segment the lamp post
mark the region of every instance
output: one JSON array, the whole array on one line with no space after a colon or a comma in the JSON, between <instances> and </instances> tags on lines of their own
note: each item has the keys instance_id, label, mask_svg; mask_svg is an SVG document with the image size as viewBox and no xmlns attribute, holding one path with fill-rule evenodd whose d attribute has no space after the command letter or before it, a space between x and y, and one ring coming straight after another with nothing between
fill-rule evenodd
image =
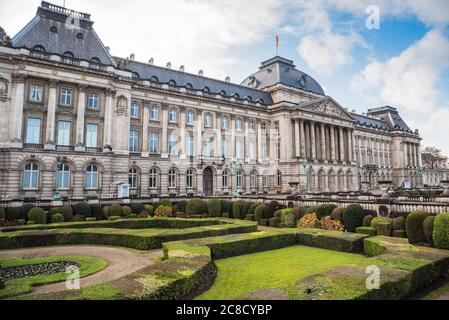
<instances>
[{"instance_id":1,"label":"lamp post","mask_svg":"<svg viewBox=\"0 0 449 320\"><path fill-rule=\"evenodd\" d=\"M56 201L61 201L61 196L59 191L58 178L58 177L61 173L61 158L62 157L58 156L56 158L56 175L54 199Z\"/></svg>"},{"instance_id":2,"label":"lamp post","mask_svg":"<svg viewBox=\"0 0 449 320\"><path fill-rule=\"evenodd\" d=\"M237 178L237 172L241 171L242 167L241 163L237 163L234 159L231 163L231 168L234 174L235 178L236 179L232 179L232 196L235 197L239 197L240 195L238 191Z\"/></svg>"}]
</instances>

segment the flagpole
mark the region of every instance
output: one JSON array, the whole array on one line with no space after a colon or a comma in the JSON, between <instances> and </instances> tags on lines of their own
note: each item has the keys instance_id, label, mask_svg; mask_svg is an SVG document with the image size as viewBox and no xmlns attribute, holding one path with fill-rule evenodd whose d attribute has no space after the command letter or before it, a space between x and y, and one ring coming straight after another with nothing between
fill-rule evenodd
<instances>
[{"instance_id":1,"label":"flagpole","mask_svg":"<svg viewBox=\"0 0 449 320\"><path fill-rule=\"evenodd\" d=\"M276 35L276 56L278 56L279 50L279 37L280 36Z\"/></svg>"}]
</instances>

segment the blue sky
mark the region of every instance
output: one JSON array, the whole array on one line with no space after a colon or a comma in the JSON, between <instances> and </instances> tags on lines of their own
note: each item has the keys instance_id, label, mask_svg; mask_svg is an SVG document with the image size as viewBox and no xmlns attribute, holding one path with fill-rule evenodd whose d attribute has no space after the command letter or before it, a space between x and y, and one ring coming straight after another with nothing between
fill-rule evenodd
<instances>
[{"instance_id":1,"label":"blue sky","mask_svg":"<svg viewBox=\"0 0 449 320\"><path fill-rule=\"evenodd\" d=\"M275 55L275 34L280 36L280 55L293 60L298 68L315 78L330 96L349 109L364 112L367 108L388 105L397 107L406 121L413 129L418 128L424 140L423 145L437 146L449 155L449 125L449 14L449 1L443 0L250 0L243 1L237 0L134 0L115 2L104 0L66 0L66 7L90 13L95 23L94 28L113 54L124 57L134 52L138 61L146 61L153 56L156 65L164 66L169 60L175 69L184 64L187 71L195 73L202 68L206 76L222 79L229 75L232 82L238 83L257 69L262 61ZM17 0L13 2L0 0L0 24L11 36L18 32L34 15L40 0ZM367 29L365 23L368 16L366 9L373 4L379 9L380 29Z\"/></svg>"}]
</instances>

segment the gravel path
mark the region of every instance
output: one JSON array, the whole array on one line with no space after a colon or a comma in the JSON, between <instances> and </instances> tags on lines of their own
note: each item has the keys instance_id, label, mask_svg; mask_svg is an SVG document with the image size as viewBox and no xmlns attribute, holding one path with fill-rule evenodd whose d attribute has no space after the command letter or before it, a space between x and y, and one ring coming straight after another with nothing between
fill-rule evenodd
<instances>
[{"instance_id":1,"label":"gravel path","mask_svg":"<svg viewBox=\"0 0 449 320\"><path fill-rule=\"evenodd\" d=\"M89 276L80 279L80 285L82 287L104 282L112 281L154 264L153 258L163 257L162 250L153 250L142 253L138 253L124 248L102 246L78 245L76 246L59 246L9 250L0 251L0 258L11 258L15 257L28 258L37 258L55 256L69 256L73 255L92 256L102 258L108 261L109 265L101 271ZM32 294L39 294L63 291L66 291L65 282L34 287Z\"/></svg>"}]
</instances>

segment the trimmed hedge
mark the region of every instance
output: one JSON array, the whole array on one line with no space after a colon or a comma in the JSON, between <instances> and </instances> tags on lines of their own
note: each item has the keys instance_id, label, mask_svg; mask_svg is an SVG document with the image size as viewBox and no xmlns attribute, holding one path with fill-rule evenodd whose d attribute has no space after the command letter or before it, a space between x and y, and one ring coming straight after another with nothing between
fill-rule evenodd
<instances>
[{"instance_id":1,"label":"trimmed hedge","mask_svg":"<svg viewBox=\"0 0 449 320\"><path fill-rule=\"evenodd\" d=\"M344 208L340 207L337 207L332 211L331 216L334 220L339 220L337 221L343 222L343 214Z\"/></svg>"},{"instance_id":2,"label":"trimmed hedge","mask_svg":"<svg viewBox=\"0 0 449 320\"><path fill-rule=\"evenodd\" d=\"M390 237L392 233L392 222L378 222L376 226L377 235Z\"/></svg>"},{"instance_id":3,"label":"trimmed hedge","mask_svg":"<svg viewBox=\"0 0 449 320\"><path fill-rule=\"evenodd\" d=\"M227 213L232 212L232 202L228 200L222 200L224 199L220 200L221 206L221 213Z\"/></svg>"},{"instance_id":4,"label":"trimmed hedge","mask_svg":"<svg viewBox=\"0 0 449 320\"><path fill-rule=\"evenodd\" d=\"M331 216L333 210L337 208L337 205L333 204L322 204L318 206L316 211L316 215L319 220L324 217L327 216Z\"/></svg>"},{"instance_id":5,"label":"trimmed hedge","mask_svg":"<svg viewBox=\"0 0 449 320\"><path fill-rule=\"evenodd\" d=\"M2 220L6 218L6 215L4 207L0 207L0 220Z\"/></svg>"},{"instance_id":6,"label":"trimmed hedge","mask_svg":"<svg viewBox=\"0 0 449 320\"><path fill-rule=\"evenodd\" d=\"M73 211L75 215L81 215L85 217L91 217L92 215L90 206L86 203L81 203L78 203L73 206Z\"/></svg>"},{"instance_id":7,"label":"trimmed hedge","mask_svg":"<svg viewBox=\"0 0 449 320\"><path fill-rule=\"evenodd\" d=\"M431 214L421 211L416 211L409 214L406 219L406 231L408 239L411 244L426 242L426 238L424 233L423 224L424 220Z\"/></svg>"},{"instance_id":8,"label":"trimmed hedge","mask_svg":"<svg viewBox=\"0 0 449 320\"><path fill-rule=\"evenodd\" d=\"M255 212L256 208L262 203L255 202L254 204L253 202L248 211L248 214L255 214Z\"/></svg>"},{"instance_id":9,"label":"trimmed hedge","mask_svg":"<svg viewBox=\"0 0 449 320\"><path fill-rule=\"evenodd\" d=\"M184 213L186 212L187 201L183 200L182 200L177 203L177 210Z\"/></svg>"},{"instance_id":10,"label":"trimmed hedge","mask_svg":"<svg viewBox=\"0 0 449 320\"><path fill-rule=\"evenodd\" d=\"M243 200L237 200L237 201L233 203L233 207L232 214L234 219L243 219L244 217L242 214L242 209L245 204L245 201Z\"/></svg>"},{"instance_id":11,"label":"trimmed hedge","mask_svg":"<svg viewBox=\"0 0 449 320\"><path fill-rule=\"evenodd\" d=\"M436 247L442 249L449 249L449 213L441 213L436 216L434 224L433 235L433 242L435 246Z\"/></svg>"},{"instance_id":12,"label":"trimmed hedge","mask_svg":"<svg viewBox=\"0 0 449 320\"><path fill-rule=\"evenodd\" d=\"M382 216L378 216L378 217L373 218L371 222L371 227L377 229L377 226L381 223L392 223L393 220L391 218Z\"/></svg>"},{"instance_id":13,"label":"trimmed hedge","mask_svg":"<svg viewBox=\"0 0 449 320\"><path fill-rule=\"evenodd\" d=\"M27 215L23 217L22 216L22 208L18 207L8 207L6 211L6 220L11 221L13 221L21 219L27 219Z\"/></svg>"},{"instance_id":14,"label":"trimmed hedge","mask_svg":"<svg viewBox=\"0 0 449 320\"><path fill-rule=\"evenodd\" d=\"M202 214L207 212L207 204L206 207L206 211L202 212L204 205L204 201L200 199L196 198L188 201L186 207L186 212L187 216Z\"/></svg>"},{"instance_id":15,"label":"trimmed hedge","mask_svg":"<svg viewBox=\"0 0 449 320\"><path fill-rule=\"evenodd\" d=\"M150 216L153 216L154 212L154 208L153 205L149 204L145 204L144 207L147 212Z\"/></svg>"},{"instance_id":16,"label":"trimmed hedge","mask_svg":"<svg viewBox=\"0 0 449 320\"><path fill-rule=\"evenodd\" d=\"M49 221L52 221L52 216L56 214L61 214L61 209L59 207L55 207L53 208L52 208L48 211L47 216Z\"/></svg>"},{"instance_id":17,"label":"trimmed hedge","mask_svg":"<svg viewBox=\"0 0 449 320\"><path fill-rule=\"evenodd\" d=\"M69 222L69 221L73 221L73 210L71 206L67 205L60 208L60 210L61 212L64 217L64 221Z\"/></svg>"},{"instance_id":18,"label":"trimmed hedge","mask_svg":"<svg viewBox=\"0 0 449 320\"><path fill-rule=\"evenodd\" d=\"M132 203L130 206L130 207L132 211L132 213L137 215L144 211L145 209L143 204L141 203Z\"/></svg>"},{"instance_id":19,"label":"trimmed hedge","mask_svg":"<svg viewBox=\"0 0 449 320\"><path fill-rule=\"evenodd\" d=\"M296 226L295 216L293 212L293 209L287 208L288 209L283 209L281 212L280 218L280 222L279 226L283 228L295 228Z\"/></svg>"},{"instance_id":20,"label":"trimmed hedge","mask_svg":"<svg viewBox=\"0 0 449 320\"><path fill-rule=\"evenodd\" d=\"M399 217L394 218L392 222L393 224L393 230L405 230L405 221L406 221L404 217L403 216L399 216Z\"/></svg>"},{"instance_id":21,"label":"trimmed hedge","mask_svg":"<svg viewBox=\"0 0 449 320\"><path fill-rule=\"evenodd\" d=\"M131 214L132 214L132 209L128 206L123 206L122 209L122 216L126 217L127 216Z\"/></svg>"},{"instance_id":22,"label":"trimmed hedge","mask_svg":"<svg viewBox=\"0 0 449 320\"><path fill-rule=\"evenodd\" d=\"M359 227L356 229L356 233L362 234L366 234L371 236L375 236L377 232L375 228L371 227L370 227L362 226L364 227Z\"/></svg>"},{"instance_id":23,"label":"trimmed hedge","mask_svg":"<svg viewBox=\"0 0 449 320\"><path fill-rule=\"evenodd\" d=\"M363 218L362 222L362 226L365 227L370 227L372 223L373 217L372 215L367 215Z\"/></svg>"},{"instance_id":24,"label":"trimmed hedge","mask_svg":"<svg viewBox=\"0 0 449 320\"><path fill-rule=\"evenodd\" d=\"M160 205L171 207L172 207L172 201L169 199L162 199L159 204Z\"/></svg>"},{"instance_id":25,"label":"trimmed hedge","mask_svg":"<svg viewBox=\"0 0 449 320\"><path fill-rule=\"evenodd\" d=\"M51 223L59 223L64 222L64 217L61 213L58 213L51 215L50 218Z\"/></svg>"},{"instance_id":26,"label":"trimmed hedge","mask_svg":"<svg viewBox=\"0 0 449 320\"><path fill-rule=\"evenodd\" d=\"M121 206L117 204L114 204L110 206L108 210L108 217L116 216L117 217L121 217L122 215L122 208Z\"/></svg>"},{"instance_id":27,"label":"trimmed hedge","mask_svg":"<svg viewBox=\"0 0 449 320\"><path fill-rule=\"evenodd\" d=\"M220 217L221 215L221 204L219 200L217 199L212 199L207 202L208 212L209 216L214 217Z\"/></svg>"},{"instance_id":28,"label":"trimmed hedge","mask_svg":"<svg viewBox=\"0 0 449 320\"><path fill-rule=\"evenodd\" d=\"M298 206L293 208L292 213L294 214L295 220L296 221L300 220L305 214L306 210L306 208L301 206Z\"/></svg>"},{"instance_id":29,"label":"trimmed hedge","mask_svg":"<svg viewBox=\"0 0 449 320\"><path fill-rule=\"evenodd\" d=\"M255 210L254 217L255 221L260 222L260 220L264 219L266 215L266 211L267 209L265 204L259 204Z\"/></svg>"},{"instance_id":30,"label":"trimmed hedge","mask_svg":"<svg viewBox=\"0 0 449 320\"><path fill-rule=\"evenodd\" d=\"M344 209L343 214L343 223L345 226L347 231L351 232L355 232L357 227L358 227L362 226L362 222L364 214L363 209L360 205L356 204L351 204Z\"/></svg>"},{"instance_id":31,"label":"trimmed hedge","mask_svg":"<svg viewBox=\"0 0 449 320\"><path fill-rule=\"evenodd\" d=\"M363 252L363 240L369 235L337 231L325 230L313 228L314 229L295 229L295 233L297 234L298 244L332 250L344 252L360 253Z\"/></svg>"},{"instance_id":32,"label":"trimmed hedge","mask_svg":"<svg viewBox=\"0 0 449 320\"><path fill-rule=\"evenodd\" d=\"M28 215L28 213L31 209L35 207L35 205L33 204L26 203L21 207L21 211L19 216L18 219L27 219Z\"/></svg>"},{"instance_id":33,"label":"trimmed hedge","mask_svg":"<svg viewBox=\"0 0 449 320\"><path fill-rule=\"evenodd\" d=\"M102 220L106 217L104 217L103 207L99 204L90 204L91 212L92 217L96 218L96 220Z\"/></svg>"},{"instance_id":34,"label":"trimmed hedge","mask_svg":"<svg viewBox=\"0 0 449 320\"><path fill-rule=\"evenodd\" d=\"M435 216L430 216L426 218L425 218L423 222L423 229L426 240L426 242L430 244L431 245L433 244L433 240L432 238L434 226Z\"/></svg>"},{"instance_id":35,"label":"trimmed hedge","mask_svg":"<svg viewBox=\"0 0 449 320\"><path fill-rule=\"evenodd\" d=\"M404 230L393 230L392 235L393 237L400 238L406 238L406 231Z\"/></svg>"},{"instance_id":36,"label":"trimmed hedge","mask_svg":"<svg viewBox=\"0 0 449 320\"><path fill-rule=\"evenodd\" d=\"M47 215L45 211L41 208L37 207L35 207L28 212L28 221L32 221L38 224L45 224L47 221Z\"/></svg>"},{"instance_id":37,"label":"trimmed hedge","mask_svg":"<svg viewBox=\"0 0 449 320\"><path fill-rule=\"evenodd\" d=\"M269 219L273 217L274 217L274 213L277 209L279 205L280 204L276 201L272 201L268 203L266 210L266 216L263 218Z\"/></svg>"},{"instance_id":38,"label":"trimmed hedge","mask_svg":"<svg viewBox=\"0 0 449 320\"><path fill-rule=\"evenodd\" d=\"M249 211L250 207L252 206L253 202L247 201L246 200L243 206L242 205L242 210L241 214L243 217L250 212Z\"/></svg>"}]
</instances>

